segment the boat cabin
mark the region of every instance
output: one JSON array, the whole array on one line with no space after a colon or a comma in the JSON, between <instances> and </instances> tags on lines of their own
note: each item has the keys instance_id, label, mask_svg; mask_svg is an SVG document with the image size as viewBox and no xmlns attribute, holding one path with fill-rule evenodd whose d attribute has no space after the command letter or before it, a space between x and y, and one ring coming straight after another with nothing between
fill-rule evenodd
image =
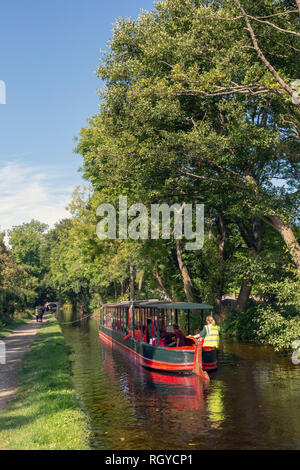
<instances>
[{"instance_id":1,"label":"boat cabin","mask_svg":"<svg viewBox=\"0 0 300 470\"><path fill-rule=\"evenodd\" d=\"M199 315L199 326L204 325L204 311L211 313L213 309L212 305L194 303L180 302L176 303L154 300L145 301L123 302L116 304L110 304L104 305L101 314L101 325L107 328L120 333L125 336L131 337L149 344L165 346L163 338L176 334L172 325L178 324L179 318L179 313L183 311L187 313L186 322L187 336L191 335L191 312L196 310Z\"/></svg>"}]
</instances>

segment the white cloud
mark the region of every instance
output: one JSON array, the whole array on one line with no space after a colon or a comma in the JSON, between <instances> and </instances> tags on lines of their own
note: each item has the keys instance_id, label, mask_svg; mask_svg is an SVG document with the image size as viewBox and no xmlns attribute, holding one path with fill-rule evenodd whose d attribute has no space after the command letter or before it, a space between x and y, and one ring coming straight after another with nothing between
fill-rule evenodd
<instances>
[{"instance_id":1,"label":"white cloud","mask_svg":"<svg viewBox=\"0 0 300 470\"><path fill-rule=\"evenodd\" d=\"M6 163L0 164L0 230L6 230L16 225L36 219L51 226L56 222L65 217L70 217L69 212L65 208L70 201L75 185L70 185L67 170L71 171L65 167L45 166L25 166L23 163L17 162Z\"/></svg>"}]
</instances>

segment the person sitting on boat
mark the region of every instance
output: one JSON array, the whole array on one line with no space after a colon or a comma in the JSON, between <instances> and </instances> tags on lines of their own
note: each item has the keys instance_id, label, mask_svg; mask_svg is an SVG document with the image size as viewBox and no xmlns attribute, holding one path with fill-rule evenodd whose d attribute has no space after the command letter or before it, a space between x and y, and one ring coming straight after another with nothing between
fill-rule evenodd
<instances>
[{"instance_id":1,"label":"person sitting on boat","mask_svg":"<svg viewBox=\"0 0 300 470\"><path fill-rule=\"evenodd\" d=\"M172 337L173 336L169 334L165 334L164 336L164 340L166 347L170 347L168 346L173 342Z\"/></svg>"},{"instance_id":2,"label":"person sitting on boat","mask_svg":"<svg viewBox=\"0 0 300 470\"><path fill-rule=\"evenodd\" d=\"M165 327L163 327L163 328L160 332L160 340L163 344L162 345L166 347L169 347L169 344L172 343L173 339L172 338L173 334L166 331Z\"/></svg>"},{"instance_id":3,"label":"person sitting on boat","mask_svg":"<svg viewBox=\"0 0 300 470\"><path fill-rule=\"evenodd\" d=\"M196 339L199 340L203 339L204 337L204 335L202 339L201 335L201 331L198 327L198 329L195 329L194 335L191 335L191 337ZM204 329L203 330L204 332Z\"/></svg>"},{"instance_id":4,"label":"person sitting on boat","mask_svg":"<svg viewBox=\"0 0 300 470\"><path fill-rule=\"evenodd\" d=\"M182 347L186 345L186 342L185 337L183 333L179 328L177 324L173 324L175 340L167 346L170 347Z\"/></svg>"},{"instance_id":5,"label":"person sitting on boat","mask_svg":"<svg viewBox=\"0 0 300 470\"><path fill-rule=\"evenodd\" d=\"M140 340L142 339L141 335L141 331L140 329L136 329L134 333L135 340L136 339Z\"/></svg>"},{"instance_id":6,"label":"person sitting on boat","mask_svg":"<svg viewBox=\"0 0 300 470\"><path fill-rule=\"evenodd\" d=\"M192 336L198 340L202 339L202 343L203 347L206 347L219 348L220 340L219 332L219 328L216 324L215 319L210 315L211 316L207 316L206 321L207 325L205 325L201 333L199 329L195 330L195 335Z\"/></svg>"},{"instance_id":7,"label":"person sitting on boat","mask_svg":"<svg viewBox=\"0 0 300 470\"><path fill-rule=\"evenodd\" d=\"M166 346L164 335L163 331L162 333L160 333L159 343L158 345L157 339L158 338L154 338L152 342L152 345L157 345L164 347Z\"/></svg>"}]
</instances>

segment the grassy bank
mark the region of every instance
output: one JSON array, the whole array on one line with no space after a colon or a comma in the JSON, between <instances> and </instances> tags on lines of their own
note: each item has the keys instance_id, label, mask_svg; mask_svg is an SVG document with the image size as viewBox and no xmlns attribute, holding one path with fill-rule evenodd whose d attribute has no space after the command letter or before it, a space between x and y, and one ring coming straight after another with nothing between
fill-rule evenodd
<instances>
[{"instance_id":1,"label":"grassy bank","mask_svg":"<svg viewBox=\"0 0 300 470\"><path fill-rule=\"evenodd\" d=\"M0 340L11 334L14 329L30 320L30 319L34 318L34 311L32 310L28 310L20 313L16 313L13 318L5 317L5 321L4 322L4 318L0 319Z\"/></svg>"},{"instance_id":2,"label":"grassy bank","mask_svg":"<svg viewBox=\"0 0 300 470\"><path fill-rule=\"evenodd\" d=\"M75 449L79 450L88 449L87 437L88 435L87 420L79 404L71 384L71 369L68 357L69 352L56 319L52 317L44 323L37 336L37 340L32 345L30 351L24 357L19 377L18 392L17 398L9 404L5 410L0 413L0 450L6 450L16 449L21 450Z\"/></svg>"}]
</instances>

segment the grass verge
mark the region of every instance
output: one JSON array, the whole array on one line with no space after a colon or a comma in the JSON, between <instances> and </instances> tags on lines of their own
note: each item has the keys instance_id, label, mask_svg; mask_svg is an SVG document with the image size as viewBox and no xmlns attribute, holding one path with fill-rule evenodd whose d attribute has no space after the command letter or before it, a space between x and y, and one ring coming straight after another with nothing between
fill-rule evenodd
<instances>
[{"instance_id":1,"label":"grass verge","mask_svg":"<svg viewBox=\"0 0 300 470\"><path fill-rule=\"evenodd\" d=\"M29 320L35 317L34 316L33 310L29 310L24 312L15 314L15 316L11 319L6 319L6 323L7 324L3 325L0 320L0 340L4 338L13 332L14 328L15 329Z\"/></svg>"},{"instance_id":2,"label":"grass verge","mask_svg":"<svg viewBox=\"0 0 300 470\"><path fill-rule=\"evenodd\" d=\"M19 377L17 397L0 414L0 450L79 450L88 449L88 430L87 419L81 408L71 384L71 366L68 359L69 349L66 345L59 324L55 318L51 317L43 325L39 331L36 340L32 345L30 350L24 357Z\"/></svg>"}]
</instances>

